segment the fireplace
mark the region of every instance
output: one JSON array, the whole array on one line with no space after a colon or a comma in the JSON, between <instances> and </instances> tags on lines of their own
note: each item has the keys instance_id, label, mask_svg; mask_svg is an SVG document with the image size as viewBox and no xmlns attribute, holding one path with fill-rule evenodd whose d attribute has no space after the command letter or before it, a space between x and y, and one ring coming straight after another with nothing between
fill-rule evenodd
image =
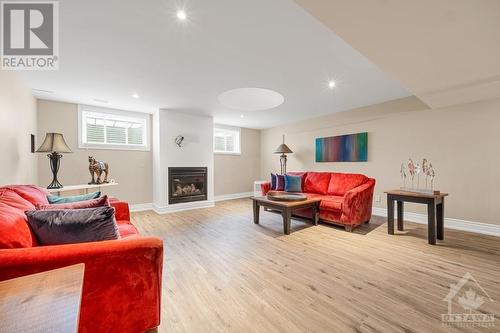
<instances>
[{"instance_id":1,"label":"fireplace","mask_svg":"<svg viewBox=\"0 0 500 333\"><path fill-rule=\"evenodd\" d=\"M183 203L188 202L207 200L207 167L168 167L169 187L169 204Z\"/></svg>"}]
</instances>

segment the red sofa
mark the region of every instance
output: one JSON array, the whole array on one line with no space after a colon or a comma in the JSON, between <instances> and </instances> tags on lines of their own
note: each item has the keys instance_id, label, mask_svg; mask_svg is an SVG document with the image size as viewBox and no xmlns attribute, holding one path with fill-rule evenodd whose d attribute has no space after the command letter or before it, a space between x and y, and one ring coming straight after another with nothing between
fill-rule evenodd
<instances>
[{"instance_id":1,"label":"red sofa","mask_svg":"<svg viewBox=\"0 0 500 333\"><path fill-rule=\"evenodd\" d=\"M372 212L372 207L373 193L376 180L360 174L356 174L321 172L289 172L288 175L301 176L303 193L310 198L317 198L321 199L319 216L321 221L336 224L343 225L347 231L351 231L357 226L369 222ZM310 209L304 209L294 212L295 215L310 218L312 213ZM265 196L270 189L270 183L265 183L261 185L262 193Z\"/></svg>"},{"instance_id":2,"label":"red sofa","mask_svg":"<svg viewBox=\"0 0 500 333\"><path fill-rule=\"evenodd\" d=\"M0 187L0 281L84 262L85 268L79 326L79 332L144 332L160 325L160 311L163 244L161 239L139 236L137 229L131 224L128 203L115 200L111 202L116 212L116 218L121 239L108 241L50 246L39 246L26 221L24 211L34 209L34 203L47 203L45 190L38 187L26 185Z\"/></svg>"}]
</instances>

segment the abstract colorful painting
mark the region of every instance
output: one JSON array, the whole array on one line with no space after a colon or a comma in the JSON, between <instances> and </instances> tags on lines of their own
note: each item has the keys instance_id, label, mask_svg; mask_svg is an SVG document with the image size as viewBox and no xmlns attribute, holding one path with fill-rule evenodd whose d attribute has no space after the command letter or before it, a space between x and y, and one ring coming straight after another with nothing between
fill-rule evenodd
<instances>
[{"instance_id":1,"label":"abstract colorful painting","mask_svg":"<svg viewBox=\"0 0 500 333\"><path fill-rule=\"evenodd\" d=\"M316 162L367 162L367 154L368 134L367 132L354 134L322 138L316 138Z\"/></svg>"}]
</instances>

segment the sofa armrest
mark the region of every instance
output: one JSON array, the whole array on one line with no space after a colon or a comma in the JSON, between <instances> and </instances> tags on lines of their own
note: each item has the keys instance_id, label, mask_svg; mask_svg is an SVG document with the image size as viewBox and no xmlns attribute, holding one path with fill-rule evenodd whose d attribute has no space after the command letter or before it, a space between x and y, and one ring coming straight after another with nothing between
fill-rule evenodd
<instances>
[{"instance_id":1,"label":"sofa armrest","mask_svg":"<svg viewBox=\"0 0 500 333\"><path fill-rule=\"evenodd\" d=\"M85 263L84 281L82 295L79 332L114 331L139 332L159 326L160 316L161 285L163 246L162 240L155 238L148 238L138 237L125 239L97 242L27 248L0 250L0 280L4 280L67 266L79 263Z\"/></svg>"},{"instance_id":2,"label":"sofa armrest","mask_svg":"<svg viewBox=\"0 0 500 333\"><path fill-rule=\"evenodd\" d=\"M261 184L261 192L263 196L266 196L268 192L269 192L271 187L271 183L270 182L266 182Z\"/></svg>"},{"instance_id":3,"label":"sofa armrest","mask_svg":"<svg viewBox=\"0 0 500 333\"><path fill-rule=\"evenodd\" d=\"M109 201L111 206L115 208L115 217L117 221L123 220L130 221L130 214L129 205L127 202L121 201L115 198L110 198Z\"/></svg>"},{"instance_id":4,"label":"sofa armrest","mask_svg":"<svg viewBox=\"0 0 500 333\"><path fill-rule=\"evenodd\" d=\"M367 182L349 191L344 195L343 208L343 213L341 219L344 222L348 224L357 224L369 221L371 217L373 194L376 180L370 178Z\"/></svg>"}]
</instances>

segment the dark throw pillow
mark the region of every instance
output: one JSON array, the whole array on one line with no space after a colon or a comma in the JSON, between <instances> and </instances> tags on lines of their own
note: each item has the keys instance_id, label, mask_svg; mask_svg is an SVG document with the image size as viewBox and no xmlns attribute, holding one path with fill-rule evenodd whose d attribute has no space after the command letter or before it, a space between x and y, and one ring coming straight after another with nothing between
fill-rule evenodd
<instances>
[{"instance_id":1,"label":"dark throw pillow","mask_svg":"<svg viewBox=\"0 0 500 333\"><path fill-rule=\"evenodd\" d=\"M284 191L285 189L285 179L284 175L276 175L277 180L276 185L275 191Z\"/></svg>"},{"instance_id":2,"label":"dark throw pillow","mask_svg":"<svg viewBox=\"0 0 500 333\"><path fill-rule=\"evenodd\" d=\"M102 195L100 191L92 193L74 196L60 197L61 196L49 195L47 197L49 204L55 204L72 203L76 202L89 200L98 198Z\"/></svg>"},{"instance_id":3,"label":"dark throw pillow","mask_svg":"<svg viewBox=\"0 0 500 333\"><path fill-rule=\"evenodd\" d=\"M269 189L274 190L276 190L277 179L277 175L273 173L271 173L271 188Z\"/></svg>"},{"instance_id":4,"label":"dark throw pillow","mask_svg":"<svg viewBox=\"0 0 500 333\"><path fill-rule=\"evenodd\" d=\"M114 215L114 208L110 207L100 207L98 208L93 208L73 210L31 210L25 212L30 226L38 241L42 245L51 245L77 243L119 239L119 235L117 226Z\"/></svg>"},{"instance_id":5,"label":"dark throw pillow","mask_svg":"<svg viewBox=\"0 0 500 333\"><path fill-rule=\"evenodd\" d=\"M289 175L288 174L284 176L285 178L285 191L288 192L302 192L301 182L303 177L299 176L295 176Z\"/></svg>"}]
</instances>

